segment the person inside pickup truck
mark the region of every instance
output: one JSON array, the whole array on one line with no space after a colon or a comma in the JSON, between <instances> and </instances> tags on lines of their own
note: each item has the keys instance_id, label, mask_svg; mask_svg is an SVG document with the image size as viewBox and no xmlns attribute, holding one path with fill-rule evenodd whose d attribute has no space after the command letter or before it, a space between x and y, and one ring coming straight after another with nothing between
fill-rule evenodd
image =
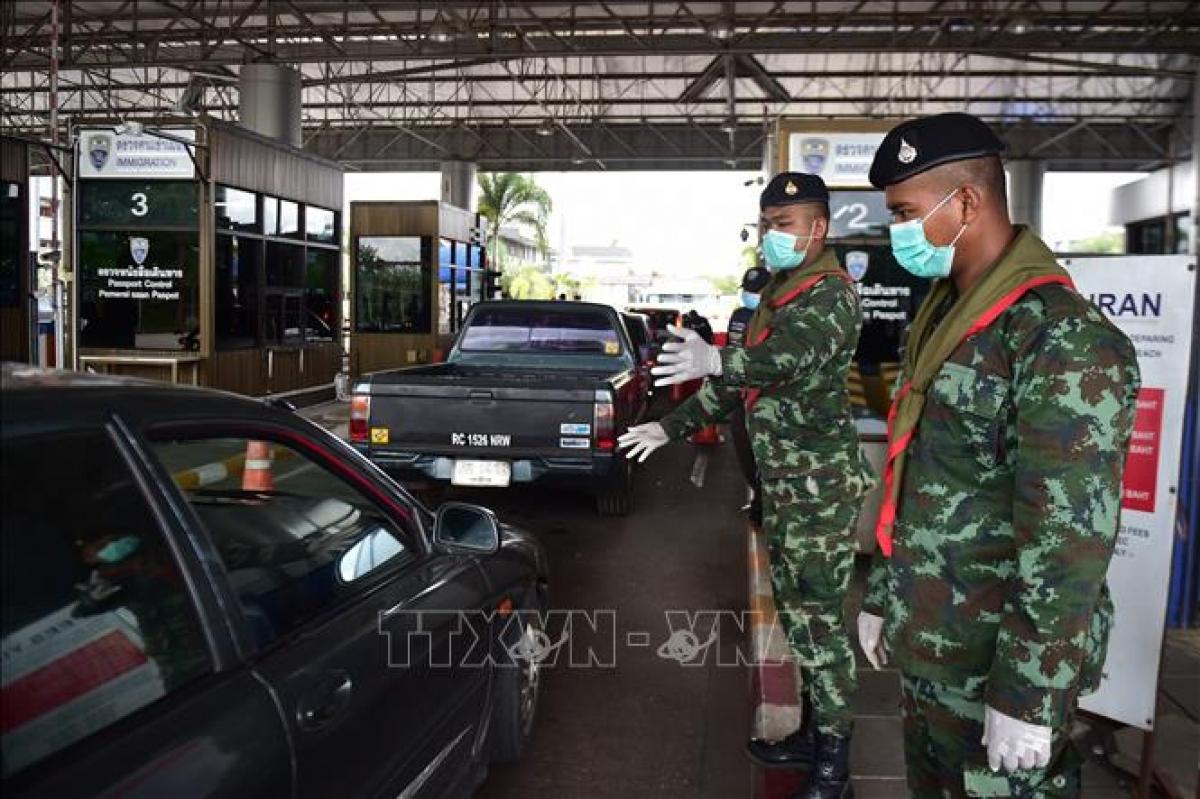
<instances>
[{"instance_id":1,"label":"person inside pickup truck","mask_svg":"<svg viewBox=\"0 0 1200 799\"><path fill-rule=\"evenodd\" d=\"M631 428L619 441L630 457L644 459L661 446L726 417L743 403L751 440L762 480L764 533L767 540L776 607L802 674L803 723L800 729L778 742L752 740L748 748L751 758L765 767L812 767L797 796L806 799L839 799L850 795L849 752L853 713L850 698L856 686L855 664L842 607L853 569L856 522L861 500L875 479L860 449L845 381L859 337L862 317L856 289L825 242L829 226L828 191L819 176L793 172L777 175L762 192L763 257L772 274L749 326L745 347L719 349L708 344L695 332L675 327L655 370L659 386L706 377L705 387L660 421Z\"/></svg>"}]
</instances>

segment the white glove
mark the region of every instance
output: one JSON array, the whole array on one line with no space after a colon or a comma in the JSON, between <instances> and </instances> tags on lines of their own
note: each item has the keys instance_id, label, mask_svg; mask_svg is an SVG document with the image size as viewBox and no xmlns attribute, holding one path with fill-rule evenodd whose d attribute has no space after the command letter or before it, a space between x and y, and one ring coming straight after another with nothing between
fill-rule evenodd
<instances>
[{"instance_id":1,"label":"white glove","mask_svg":"<svg viewBox=\"0 0 1200 799\"><path fill-rule=\"evenodd\" d=\"M1040 769L1048 766L1052 745L1052 728L1029 724L1006 715L989 706L985 709L984 730L982 742L987 747L989 767L994 771L999 771L1001 767L1010 772L1019 769Z\"/></svg>"},{"instance_id":2,"label":"white glove","mask_svg":"<svg viewBox=\"0 0 1200 799\"><path fill-rule=\"evenodd\" d=\"M883 638L884 618L864 611L858 615L857 620L859 643L869 663L877 670L888 663L888 658Z\"/></svg>"},{"instance_id":3,"label":"white glove","mask_svg":"<svg viewBox=\"0 0 1200 799\"><path fill-rule=\"evenodd\" d=\"M652 453L669 442L669 438L665 430L659 422L651 422L646 424L630 427L627 432L618 438L618 449L628 449L627 458L632 459L637 458L639 462L645 462Z\"/></svg>"},{"instance_id":4,"label":"white glove","mask_svg":"<svg viewBox=\"0 0 1200 799\"><path fill-rule=\"evenodd\" d=\"M667 386L721 374L722 370L720 351L717 347L706 343L695 331L669 324L666 330L681 341L669 341L663 345L663 353L658 360L658 365L651 370L653 374L660 377L655 382L656 387Z\"/></svg>"}]
</instances>

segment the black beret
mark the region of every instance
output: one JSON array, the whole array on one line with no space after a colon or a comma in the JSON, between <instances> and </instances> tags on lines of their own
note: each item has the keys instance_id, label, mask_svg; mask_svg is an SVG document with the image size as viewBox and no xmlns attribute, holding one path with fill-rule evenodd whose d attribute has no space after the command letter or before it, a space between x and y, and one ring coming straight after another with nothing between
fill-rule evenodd
<instances>
[{"instance_id":1,"label":"black beret","mask_svg":"<svg viewBox=\"0 0 1200 799\"><path fill-rule=\"evenodd\" d=\"M972 115L964 113L946 113L904 121L888 132L875 154L868 176L871 184L880 189L898 183L932 168L947 163L1001 153L1006 147L985 122Z\"/></svg>"},{"instance_id":2,"label":"black beret","mask_svg":"<svg viewBox=\"0 0 1200 799\"><path fill-rule=\"evenodd\" d=\"M786 172L775 175L760 195L760 208L818 202L829 203L829 192L824 182L819 176L800 172Z\"/></svg>"},{"instance_id":3,"label":"black beret","mask_svg":"<svg viewBox=\"0 0 1200 799\"><path fill-rule=\"evenodd\" d=\"M772 272L764 267L755 266L749 269L744 273L741 283L741 288L746 291L757 293L762 291L770 280L772 276Z\"/></svg>"}]
</instances>

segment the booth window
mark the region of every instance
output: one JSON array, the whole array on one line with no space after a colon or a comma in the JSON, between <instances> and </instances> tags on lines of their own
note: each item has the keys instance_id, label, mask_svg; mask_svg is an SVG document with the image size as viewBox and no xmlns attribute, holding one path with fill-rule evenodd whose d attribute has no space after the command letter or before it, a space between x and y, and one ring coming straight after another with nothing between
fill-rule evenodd
<instances>
[{"instance_id":1,"label":"booth window","mask_svg":"<svg viewBox=\"0 0 1200 799\"><path fill-rule=\"evenodd\" d=\"M279 226L279 200L273 197L263 196L263 234L270 236L277 235Z\"/></svg>"},{"instance_id":2,"label":"booth window","mask_svg":"<svg viewBox=\"0 0 1200 799\"><path fill-rule=\"evenodd\" d=\"M266 278L264 320L264 331L266 342L270 344L301 344L303 339L303 297L305 281L305 253L302 245L273 241L268 241L266 251Z\"/></svg>"},{"instance_id":3,"label":"booth window","mask_svg":"<svg viewBox=\"0 0 1200 799\"><path fill-rule=\"evenodd\" d=\"M481 294L482 284L482 275L470 268L469 246L461 242L455 242L453 253L453 261L454 265L452 285L453 285L454 304L453 323L451 332L456 333L460 330L467 313L474 301L475 294Z\"/></svg>"},{"instance_id":4,"label":"booth window","mask_svg":"<svg viewBox=\"0 0 1200 799\"><path fill-rule=\"evenodd\" d=\"M331 244L337 244L336 214L332 211L308 205L305 210L305 219L306 237L308 241L313 242Z\"/></svg>"},{"instance_id":5,"label":"booth window","mask_svg":"<svg viewBox=\"0 0 1200 799\"><path fill-rule=\"evenodd\" d=\"M160 231L147 230L136 236L125 232L84 230L79 233L80 345L84 347L194 351L199 349L198 277L198 235L194 232Z\"/></svg>"},{"instance_id":6,"label":"booth window","mask_svg":"<svg viewBox=\"0 0 1200 799\"><path fill-rule=\"evenodd\" d=\"M334 342L337 336L337 324L338 284L339 276L337 251L313 248L307 250L305 293L305 340L315 342Z\"/></svg>"},{"instance_id":7,"label":"booth window","mask_svg":"<svg viewBox=\"0 0 1200 799\"><path fill-rule=\"evenodd\" d=\"M299 207L297 203L285 200L279 200L278 231L277 235L290 238L300 238L300 224Z\"/></svg>"},{"instance_id":8,"label":"booth window","mask_svg":"<svg viewBox=\"0 0 1200 799\"><path fill-rule=\"evenodd\" d=\"M215 341L218 349L251 348L257 346L259 335L259 281L262 269L262 243L260 239L218 234L215 258Z\"/></svg>"},{"instance_id":9,"label":"booth window","mask_svg":"<svg viewBox=\"0 0 1200 799\"><path fill-rule=\"evenodd\" d=\"M1163 216L1131 223L1126 226L1126 252L1130 254L1186 254L1189 250L1192 231L1190 213L1177 213L1170 218ZM1174 226L1174 240L1173 249L1169 244L1167 234L1169 224Z\"/></svg>"},{"instance_id":10,"label":"booth window","mask_svg":"<svg viewBox=\"0 0 1200 799\"><path fill-rule=\"evenodd\" d=\"M430 297L432 289L432 270L430 262L429 240L418 237L362 237L357 240L355 256L357 307L355 318L357 332L389 332L419 334L431 334L432 320Z\"/></svg>"},{"instance_id":11,"label":"booth window","mask_svg":"<svg viewBox=\"0 0 1200 799\"><path fill-rule=\"evenodd\" d=\"M1191 243L1193 232L1193 221L1190 213L1185 212L1175 215L1176 236L1175 241L1175 254L1186 254L1191 252Z\"/></svg>"},{"instance_id":12,"label":"booth window","mask_svg":"<svg viewBox=\"0 0 1200 799\"><path fill-rule=\"evenodd\" d=\"M456 279L453 266L453 242L442 237L439 241L438 254L438 335L449 336L457 327L454 323L453 293Z\"/></svg>"},{"instance_id":13,"label":"booth window","mask_svg":"<svg viewBox=\"0 0 1200 799\"><path fill-rule=\"evenodd\" d=\"M226 229L244 232L258 232L260 227L257 206L257 197L253 193L218 185L215 191L216 226L221 229Z\"/></svg>"},{"instance_id":14,"label":"booth window","mask_svg":"<svg viewBox=\"0 0 1200 799\"><path fill-rule=\"evenodd\" d=\"M330 343L336 340L340 291L337 213L270 196L262 196L224 186L217 186L218 220L215 256L215 287L216 347L223 350L269 346L300 346L306 343ZM235 236L228 231L244 229L248 232Z\"/></svg>"},{"instance_id":15,"label":"booth window","mask_svg":"<svg viewBox=\"0 0 1200 799\"><path fill-rule=\"evenodd\" d=\"M20 245L21 233L20 224L27 217L22 207L22 197L19 184L10 182L2 182L0 186L0 306L11 307L20 305L20 273L24 253Z\"/></svg>"}]
</instances>

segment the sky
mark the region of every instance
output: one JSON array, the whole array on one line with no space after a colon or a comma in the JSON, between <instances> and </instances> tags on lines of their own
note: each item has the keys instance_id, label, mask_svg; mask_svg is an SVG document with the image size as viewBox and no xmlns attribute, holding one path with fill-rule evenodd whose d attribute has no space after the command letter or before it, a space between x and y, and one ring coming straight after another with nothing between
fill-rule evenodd
<instances>
[{"instance_id":1,"label":"sky","mask_svg":"<svg viewBox=\"0 0 1200 799\"><path fill-rule=\"evenodd\" d=\"M601 246L616 243L630 248L642 270L680 277L740 272L739 257L743 244L738 235L743 224L756 222L759 186L745 186L743 181L756 179L756 172L733 171L725 172L537 172L537 181L549 192L555 205L547 228L552 247L561 252L572 246ZM400 173L378 174L347 173L345 201L377 199L430 199L440 195L440 176L435 173Z\"/></svg>"},{"instance_id":2,"label":"sky","mask_svg":"<svg viewBox=\"0 0 1200 799\"><path fill-rule=\"evenodd\" d=\"M621 244L631 249L641 270L679 278L740 273L741 225L756 222L759 186L743 184L757 177L757 172L726 171L718 172L539 172L536 179L552 196L554 208L548 229L551 245L561 252L572 246ZM1142 173L1048 173L1045 178L1043 201L1043 238L1052 243L1088 238L1108 230L1110 191L1117 186L1140 178ZM409 200L438 198L441 189L438 173L347 173L345 200Z\"/></svg>"},{"instance_id":3,"label":"sky","mask_svg":"<svg viewBox=\"0 0 1200 799\"><path fill-rule=\"evenodd\" d=\"M1053 245L1059 242L1077 240L1093 236L1109 228L1111 191L1116 187L1142 178L1147 173L1137 172L1082 173L1058 172L1045 175L1043 190L1043 238Z\"/></svg>"}]
</instances>

